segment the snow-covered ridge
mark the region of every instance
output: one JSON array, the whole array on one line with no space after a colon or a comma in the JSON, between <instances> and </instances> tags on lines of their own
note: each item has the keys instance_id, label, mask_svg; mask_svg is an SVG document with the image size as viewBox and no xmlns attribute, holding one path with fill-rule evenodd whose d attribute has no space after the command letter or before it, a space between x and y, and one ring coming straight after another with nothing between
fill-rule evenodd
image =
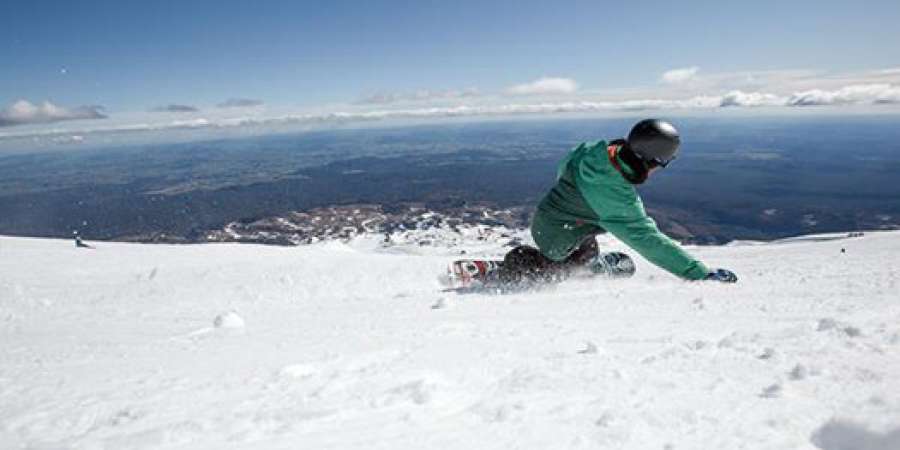
<instances>
[{"instance_id":1,"label":"snow-covered ridge","mask_svg":"<svg viewBox=\"0 0 900 450\"><path fill-rule=\"evenodd\" d=\"M503 244L524 234L481 240L475 237L444 245L420 245L418 236L384 245L383 235L373 234L297 247L224 244L186 246L96 242L96 249L78 249L69 241L0 237L0 448L200 448L431 448L826 449L900 449L900 305L897 301L900 258L900 232L874 232L846 239L805 239L787 243L689 248L708 264L734 269L742 280L736 285L681 282L637 257L638 273L633 279L612 281L577 280L540 292L499 296L457 295L441 292L435 277L459 254L500 256ZM603 249L624 250L613 238L602 237Z\"/></svg>"},{"instance_id":2,"label":"snow-covered ridge","mask_svg":"<svg viewBox=\"0 0 900 450\"><path fill-rule=\"evenodd\" d=\"M213 230L205 234L200 242L242 242L285 245L300 245L332 240L347 241L363 237L381 236L387 245L394 242L409 243L414 239L418 245L459 245L473 238L483 241L508 237L528 226L528 211L521 207L498 209L492 205L480 204L446 207L438 211L422 204L410 203L395 206L389 210L381 205L363 204L325 207L247 221L238 221L227 224L222 230Z\"/></svg>"},{"instance_id":3,"label":"snow-covered ridge","mask_svg":"<svg viewBox=\"0 0 900 450\"><path fill-rule=\"evenodd\" d=\"M833 241L864 237L866 232L854 231L852 232L842 232L814 234L790 237L769 241L735 240L730 242L725 246L741 246L764 245L772 245L798 243L810 242Z\"/></svg>"}]
</instances>

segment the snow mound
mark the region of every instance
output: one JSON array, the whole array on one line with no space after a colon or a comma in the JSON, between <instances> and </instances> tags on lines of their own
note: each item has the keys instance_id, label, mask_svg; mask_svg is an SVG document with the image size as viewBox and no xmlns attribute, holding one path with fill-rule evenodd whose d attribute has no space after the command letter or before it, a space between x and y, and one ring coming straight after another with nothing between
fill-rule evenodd
<instances>
[{"instance_id":1,"label":"snow mound","mask_svg":"<svg viewBox=\"0 0 900 450\"><path fill-rule=\"evenodd\" d=\"M233 310L225 313L217 315L214 319L213 322L214 327L218 328L233 329L243 329L245 325L244 319L235 312Z\"/></svg>"},{"instance_id":2,"label":"snow mound","mask_svg":"<svg viewBox=\"0 0 900 450\"><path fill-rule=\"evenodd\" d=\"M900 449L900 427L885 433L873 432L858 424L849 421L835 420L824 425L815 431L812 438L812 442L823 450L893 450Z\"/></svg>"},{"instance_id":3,"label":"snow mound","mask_svg":"<svg viewBox=\"0 0 900 450\"><path fill-rule=\"evenodd\" d=\"M709 265L736 270L741 280L737 285L682 282L636 257L637 275L627 280L574 280L539 292L504 295L458 295L441 291L437 278L460 255L499 258L514 242L528 242L527 232L472 230L463 233L424 235L362 236L348 242L286 247L227 244L182 246L98 243L92 252L74 248L69 241L0 237L0 448L187 448L532 449L563 448L678 449L743 448L896 449L900 432L900 232L797 238L778 243L689 248ZM598 241L605 251L629 251L606 235Z\"/></svg>"}]
</instances>

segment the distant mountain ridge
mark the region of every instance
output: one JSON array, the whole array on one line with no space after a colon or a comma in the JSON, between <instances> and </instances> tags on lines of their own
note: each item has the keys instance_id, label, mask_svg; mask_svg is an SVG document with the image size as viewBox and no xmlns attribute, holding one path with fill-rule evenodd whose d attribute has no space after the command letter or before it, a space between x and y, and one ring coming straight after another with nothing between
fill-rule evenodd
<instances>
[{"instance_id":1,"label":"distant mountain ridge","mask_svg":"<svg viewBox=\"0 0 900 450\"><path fill-rule=\"evenodd\" d=\"M513 234L527 229L532 210L523 207L499 208L495 205L484 203L442 208L433 208L423 203L405 203L388 207L374 204L357 204L326 207L274 216L230 222L221 228L189 236L169 235L161 233L126 237L125 241L168 243L236 242L278 245L301 245L332 240L347 240L363 235L383 235L387 244L393 240L415 241L420 245L431 245L438 237L429 231L462 235L476 231L486 235L511 238Z\"/></svg>"}]
</instances>

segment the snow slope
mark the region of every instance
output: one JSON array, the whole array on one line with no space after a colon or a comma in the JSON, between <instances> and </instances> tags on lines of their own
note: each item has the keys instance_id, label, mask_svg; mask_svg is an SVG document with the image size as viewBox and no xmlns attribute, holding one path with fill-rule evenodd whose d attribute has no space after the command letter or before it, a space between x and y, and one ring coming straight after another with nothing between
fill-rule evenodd
<instances>
[{"instance_id":1,"label":"snow slope","mask_svg":"<svg viewBox=\"0 0 900 450\"><path fill-rule=\"evenodd\" d=\"M851 239L812 240L691 249L707 262L733 269L742 277L738 285L681 282L638 259L638 276L627 281L576 280L542 292L499 296L442 294L435 277L461 248L476 254L503 250L476 240L446 248L403 244L381 249L375 237L294 248L228 244L181 246L99 243L96 250L77 249L68 241L0 237L0 448L85 449L198 448L518 449L609 448L646 449L900 449L900 233L884 232ZM603 240L605 249L622 249L614 240Z\"/></svg>"}]
</instances>

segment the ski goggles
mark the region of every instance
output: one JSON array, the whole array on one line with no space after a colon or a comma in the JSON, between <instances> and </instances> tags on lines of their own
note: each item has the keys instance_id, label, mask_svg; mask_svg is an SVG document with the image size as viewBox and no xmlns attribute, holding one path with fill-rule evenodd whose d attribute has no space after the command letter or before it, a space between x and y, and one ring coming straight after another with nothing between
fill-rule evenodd
<instances>
[{"instance_id":1,"label":"ski goggles","mask_svg":"<svg viewBox=\"0 0 900 450\"><path fill-rule=\"evenodd\" d=\"M658 167L666 168L675 158L674 156L668 159L656 158L649 159L649 160L641 158L646 163L649 168Z\"/></svg>"},{"instance_id":2,"label":"ski goggles","mask_svg":"<svg viewBox=\"0 0 900 450\"><path fill-rule=\"evenodd\" d=\"M676 158L674 157L671 158L666 160L658 158L655 158L650 161L651 163L661 167L665 168Z\"/></svg>"}]
</instances>

